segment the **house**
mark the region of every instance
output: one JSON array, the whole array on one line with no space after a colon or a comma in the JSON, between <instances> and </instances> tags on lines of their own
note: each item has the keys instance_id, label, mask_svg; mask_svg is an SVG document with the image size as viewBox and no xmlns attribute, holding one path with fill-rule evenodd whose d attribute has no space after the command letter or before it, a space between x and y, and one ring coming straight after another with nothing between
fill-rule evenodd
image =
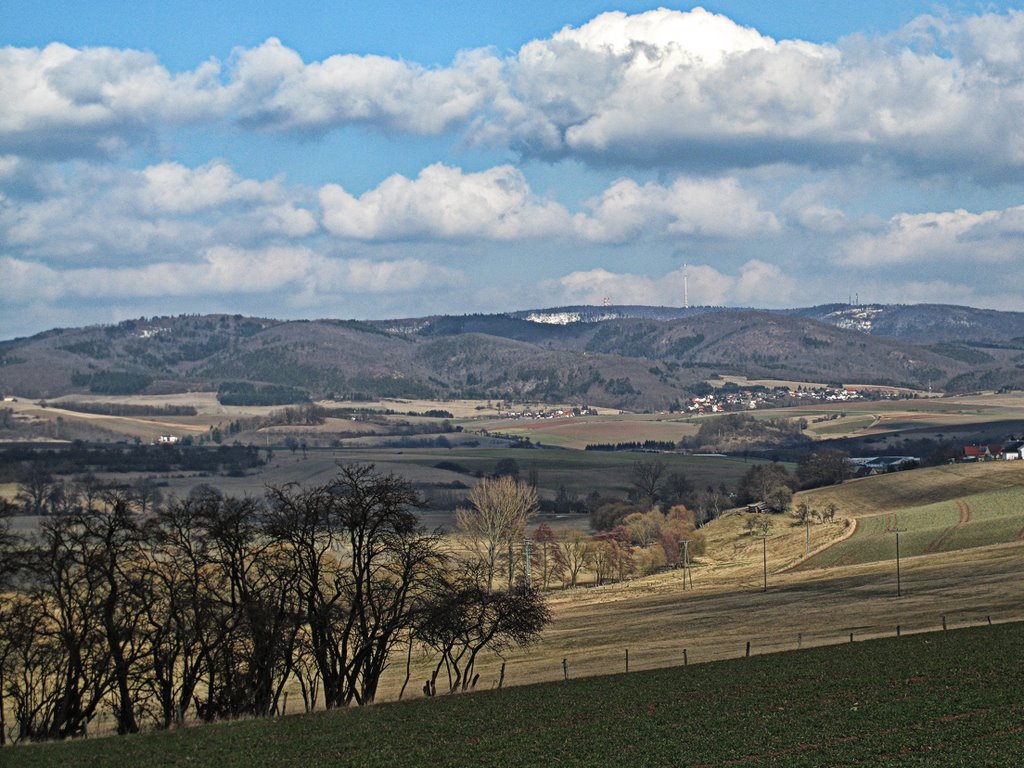
<instances>
[{"instance_id":1,"label":"house","mask_svg":"<svg viewBox=\"0 0 1024 768\"><path fill-rule=\"evenodd\" d=\"M1018 460L1024 459L1024 441L1011 438L1003 443L979 445L967 445L963 447L963 461Z\"/></svg>"},{"instance_id":2,"label":"house","mask_svg":"<svg viewBox=\"0 0 1024 768\"><path fill-rule=\"evenodd\" d=\"M1018 440L1011 440L1004 444L1002 458L1005 460L1019 460L1024 459L1024 441Z\"/></svg>"},{"instance_id":3,"label":"house","mask_svg":"<svg viewBox=\"0 0 1024 768\"><path fill-rule=\"evenodd\" d=\"M989 444L987 445L968 445L963 447L963 457L964 461L994 460L1002 457L1003 453L1003 444Z\"/></svg>"},{"instance_id":4,"label":"house","mask_svg":"<svg viewBox=\"0 0 1024 768\"><path fill-rule=\"evenodd\" d=\"M855 477L860 477L909 469L920 465L920 458L912 456L873 456L875 457L852 458L848 461L853 467Z\"/></svg>"}]
</instances>

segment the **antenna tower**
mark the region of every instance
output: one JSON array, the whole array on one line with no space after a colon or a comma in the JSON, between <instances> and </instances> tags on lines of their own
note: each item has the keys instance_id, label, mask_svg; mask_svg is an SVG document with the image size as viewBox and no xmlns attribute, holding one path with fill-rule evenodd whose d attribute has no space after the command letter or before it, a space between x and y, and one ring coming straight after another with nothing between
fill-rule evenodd
<instances>
[{"instance_id":1,"label":"antenna tower","mask_svg":"<svg viewBox=\"0 0 1024 768\"><path fill-rule=\"evenodd\" d=\"M611 304L611 297L607 296L605 296L602 301L602 305L605 306L610 306Z\"/></svg>"},{"instance_id":2,"label":"antenna tower","mask_svg":"<svg viewBox=\"0 0 1024 768\"><path fill-rule=\"evenodd\" d=\"M689 308L688 293L688 265L684 263L684 308Z\"/></svg>"}]
</instances>

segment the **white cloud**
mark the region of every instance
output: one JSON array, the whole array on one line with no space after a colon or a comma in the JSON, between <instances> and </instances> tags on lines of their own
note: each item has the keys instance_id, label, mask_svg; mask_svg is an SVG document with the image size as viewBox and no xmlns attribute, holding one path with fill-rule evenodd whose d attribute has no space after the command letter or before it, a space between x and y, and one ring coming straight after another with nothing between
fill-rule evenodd
<instances>
[{"instance_id":1,"label":"white cloud","mask_svg":"<svg viewBox=\"0 0 1024 768\"><path fill-rule=\"evenodd\" d=\"M841 249L839 260L846 265L855 266L891 265L922 262L958 264L975 263L1003 263L1018 259L1024 245L1024 205L1012 208L974 213L962 209L918 214L902 213L892 218L882 232L862 234L853 238Z\"/></svg>"},{"instance_id":2,"label":"white cloud","mask_svg":"<svg viewBox=\"0 0 1024 768\"><path fill-rule=\"evenodd\" d=\"M202 65L193 71L172 75L152 54L108 48L79 50L55 42L42 49L0 48L0 151L49 158L107 154L121 149L127 143L149 135L159 123L181 124L215 115L223 109L223 93L218 79L219 67L214 61Z\"/></svg>"},{"instance_id":3,"label":"white cloud","mask_svg":"<svg viewBox=\"0 0 1024 768\"><path fill-rule=\"evenodd\" d=\"M897 163L916 172L968 168L979 176L1004 174L1008 163L1015 173L1024 168L1024 89L1021 85L1024 68L1010 51L1024 49L1024 15L975 17L956 30L964 38L958 55L936 56L918 39L914 48L889 40L851 40L837 46L771 38L699 8L685 12L660 9L631 16L617 12L603 14L577 29L567 28L551 38L528 43L508 65L508 91L495 101L493 119L477 125L479 140L512 144L529 155L581 157L593 163L624 163L721 168L786 162L814 166L880 161ZM930 29L932 47L939 47L946 29ZM986 36L989 26L1000 30L991 43Z\"/></svg>"},{"instance_id":4,"label":"white cloud","mask_svg":"<svg viewBox=\"0 0 1024 768\"><path fill-rule=\"evenodd\" d=\"M602 268L575 272L541 284L541 290L558 302L565 304L600 304L606 296L617 304L630 304L680 306L684 296L684 281L687 285L690 303L694 305L712 305L785 306L793 297L796 284L776 266L756 260L751 260L742 265L736 275L725 274L708 265L691 265L685 269L675 270L658 277L625 273L615 273Z\"/></svg>"},{"instance_id":5,"label":"white cloud","mask_svg":"<svg viewBox=\"0 0 1024 768\"><path fill-rule=\"evenodd\" d=\"M304 247L273 247L254 249L215 247L205 252L198 261L162 262L138 266L55 269L41 263L0 256L0 280L5 286L5 298L13 305L29 305L40 301L55 302L67 299L90 300L118 299L126 302L142 298L258 294L274 295L275 301L289 295L400 294L460 285L464 278L458 270L414 259L376 261L330 258Z\"/></svg>"},{"instance_id":6,"label":"white cloud","mask_svg":"<svg viewBox=\"0 0 1024 768\"><path fill-rule=\"evenodd\" d=\"M384 180L379 186L355 197L336 184L326 185L320 192L324 226L329 232L342 237L365 240L396 240L416 238L466 239L471 238L506 240L555 235L567 232L571 226L567 212L557 203L540 199L533 195L522 173L512 166L501 166L476 173L465 173L460 169L437 163L423 169L415 180L396 174Z\"/></svg>"},{"instance_id":7,"label":"white cloud","mask_svg":"<svg viewBox=\"0 0 1024 768\"><path fill-rule=\"evenodd\" d=\"M356 124L387 132L430 136L467 130L473 139L515 148L527 156L580 158L592 163L722 169L784 162L810 166L891 163L915 174L966 170L981 178L1018 177L1024 163L1024 12L974 16L949 25L921 19L907 29L912 40L851 38L834 45L774 39L707 10L674 11L662 8L632 15L613 11L524 46L506 58L485 50L463 52L448 66L430 68L383 56L340 54L309 62L276 39L234 52L228 62L209 61L190 71L172 73L150 53L106 48L74 49L57 42L40 49L0 48L0 153L51 158L109 154L183 124L230 125L306 135Z\"/></svg>"},{"instance_id":8,"label":"white cloud","mask_svg":"<svg viewBox=\"0 0 1024 768\"><path fill-rule=\"evenodd\" d=\"M178 163L167 162L145 168L141 173L142 187L139 194L139 206L147 212L176 214L181 213L194 213L201 210L217 208L234 202L266 203L280 195L279 185L275 183L262 183L254 180L241 178L225 163L216 161L198 168L189 168Z\"/></svg>"},{"instance_id":9,"label":"white cloud","mask_svg":"<svg viewBox=\"0 0 1024 768\"><path fill-rule=\"evenodd\" d=\"M656 183L641 185L630 179L621 179L615 182L599 196L587 202L590 214L577 214L575 221L578 232L586 239L602 242L623 242L634 239L647 230L654 230L661 234L701 237L747 238L778 232L781 227L774 214L761 210L758 201L743 189L735 179L694 179L681 177L667 187Z\"/></svg>"},{"instance_id":10,"label":"white cloud","mask_svg":"<svg viewBox=\"0 0 1024 768\"><path fill-rule=\"evenodd\" d=\"M272 238L291 239L312 235L320 229L313 214L303 206L303 192L286 188L281 179L258 181L238 176L226 163L217 161L192 169L176 163L163 163L135 171L82 165L73 167L63 181L52 183L47 195L12 196L0 211L0 234L9 249L26 256L51 260L91 258L99 262L118 262L126 259L156 261L171 254L194 253L221 242L246 243Z\"/></svg>"},{"instance_id":11,"label":"white cloud","mask_svg":"<svg viewBox=\"0 0 1024 768\"><path fill-rule=\"evenodd\" d=\"M369 124L416 134L438 134L464 123L482 107L486 96L495 88L501 62L482 52L460 54L449 68L426 69L415 64L379 56L334 55L320 62L303 63L298 54L272 38L256 48L237 51L229 88L239 118L243 123L280 131L317 131L348 124Z\"/></svg>"},{"instance_id":12,"label":"white cloud","mask_svg":"<svg viewBox=\"0 0 1024 768\"><path fill-rule=\"evenodd\" d=\"M423 169L415 180L396 174L356 198L334 183L319 190L325 229L338 236L360 240L455 239L515 240L534 238L580 238L590 242L619 243L633 241L647 235L738 239L777 233L782 227L773 213L762 210L757 199L742 188L736 179L701 179L681 177L668 186L652 183L641 185L630 179L618 179L599 195L585 202L586 211L571 216L561 204L535 196L522 173L512 166L501 166L472 174L439 163Z\"/></svg>"}]
</instances>

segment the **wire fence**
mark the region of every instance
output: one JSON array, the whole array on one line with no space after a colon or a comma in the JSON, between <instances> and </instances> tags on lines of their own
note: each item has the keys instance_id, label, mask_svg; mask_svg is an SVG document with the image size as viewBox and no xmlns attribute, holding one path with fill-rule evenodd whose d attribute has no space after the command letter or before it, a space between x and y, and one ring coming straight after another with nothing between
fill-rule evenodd
<instances>
[{"instance_id":1,"label":"wire fence","mask_svg":"<svg viewBox=\"0 0 1024 768\"><path fill-rule=\"evenodd\" d=\"M911 635L1009 623L1024 620L1018 612L996 611L988 613L958 611L925 619L919 618L902 623L883 624L875 623L820 630L809 629L792 633L751 633L745 640L736 631L721 639L704 635L688 641L686 637L618 647L578 648L559 657L547 655L538 659L527 654L508 662L483 666L476 690L499 688L503 686L565 681L610 674L631 673L708 663L792 651L886 638L899 638ZM85 738L112 736L116 731L116 721L112 713L101 711L89 722ZM306 712L298 690L286 693L278 709L278 716ZM18 727L8 710L6 720L7 745L12 743ZM409 683L407 699L423 696L414 673ZM395 701L398 697L395 685L394 690L379 697L378 702ZM197 719L186 717L183 724L187 726L200 724ZM323 711L323 703L318 701L311 711Z\"/></svg>"}]
</instances>

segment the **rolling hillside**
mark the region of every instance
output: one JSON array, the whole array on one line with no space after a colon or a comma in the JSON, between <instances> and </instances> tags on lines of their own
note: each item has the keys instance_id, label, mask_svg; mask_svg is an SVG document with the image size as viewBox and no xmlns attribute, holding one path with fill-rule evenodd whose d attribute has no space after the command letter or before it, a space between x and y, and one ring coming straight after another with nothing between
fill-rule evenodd
<instances>
[{"instance_id":1,"label":"rolling hillside","mask_svg":"<svg viewBox=\"0 0 1024 768\"><path fill-rule=\"evenodd\" d=\"M913 323L880 325L877 312L869 329L846 322L844 313L831 307L783 312L710 308L592 307L507 314L365 322L331 320L289 321L221 315L143 318L109 326L53 330L28 338L0 342L0 391L39 399L84 391L96 394L161 393L217 388L221 383L241 381L295 387L314 397L375 397L506 398L586 403L634 410L661 409L686 396L693 384L715 375L961 390L1019 384L1024 349L1018 350L1016 314L969 310L982 319L970 327L971 343L954 343ZM909 328L908 332L875 332L881 328Z\"/></svg>"},{"instance_id":2,"label":"rolling hillside","mask_svg":"<svg viewBox=\"0 0 1024 768\"><path fill-rule=\"evenodd\" d=\"M1024 679L1018 656L1024 629L1019 623L804 650L701 665L599 677L341 711L186 728L140 736L97 739L0 749L0 764L32 768L131 765L304 766L326 762L341 766L508 766L512 765L609 766L723 766L1012 765L1020 761L1019 689Z\"/></svg>"}]
</instances>

